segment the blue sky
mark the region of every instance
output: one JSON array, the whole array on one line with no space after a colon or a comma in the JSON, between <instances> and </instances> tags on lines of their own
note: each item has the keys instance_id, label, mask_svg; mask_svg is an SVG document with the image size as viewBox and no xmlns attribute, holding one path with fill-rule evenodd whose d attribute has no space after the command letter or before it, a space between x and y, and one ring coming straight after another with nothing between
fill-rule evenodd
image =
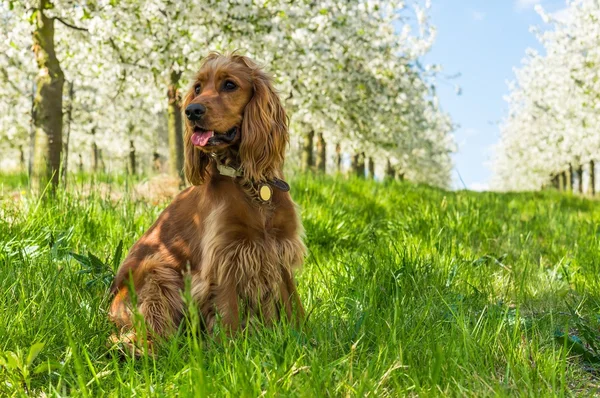
<instances>
[{"instance_id":1,"label":"blue sky","mask_svg":"<svg viewBox=\"0 0 600 398\"><path fill-rule=\"evenodd\" d=\"M430 53L423 58L424 63L442 64L443 74L449 76L461 73L460 77L450 80L441 78L438 84L438 92L442 106L460 126L455 132L455 138L458 145L458 153L454 155L453 184L455 188L465 188L483 190L488 188L492 172L489 164L492 156L492 147L499 139L499 123L507 112L507 106L503 98L508 92L506 81L514 79L514 67L519 66L527 48L542 48L528 27L535 25L543 28L543 22L533 8L539 3L549 12L562 12L566 7L565 0L432 0L431 21L437 28L437 39ZM455 85L459 85L463 91L459 97L456 92Z\"/></svg>"}]
</instances>

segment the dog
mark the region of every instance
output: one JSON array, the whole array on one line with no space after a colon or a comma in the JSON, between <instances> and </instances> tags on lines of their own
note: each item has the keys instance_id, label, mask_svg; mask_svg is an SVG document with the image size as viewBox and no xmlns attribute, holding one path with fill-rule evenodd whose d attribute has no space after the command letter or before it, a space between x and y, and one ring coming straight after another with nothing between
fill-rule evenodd
<instances>
[{"instance_id":1,"label":"dog","mask_svg":"<svg viewBox=\"0 0 600 398\"><path fill-rule=\"evenodd\" d=\"M110 340L134 346L141 341L152 342L155 337L167 338L177 331L186 309L182 293L188 277L191 296L202 318L202 327L211 334L218 323L229 336L255 320L267 326L286 317L297 324L304 316L293 273L302 265L306 250L302 240L303 228L283 174L285 150L289 141L288 118L269 76L250 58L238 54L228 55L213 53L204 59L191 87L182 100L185 124L184 142L185 176L192 186L182 191L162 213L150 228L132 247L128 255L117 271L111 290L114 295L108 317L120 330ZM137 312L143 316L148 333L144 338L135 328L131 288L135 291Z\"/></svg>"}]
</instances>

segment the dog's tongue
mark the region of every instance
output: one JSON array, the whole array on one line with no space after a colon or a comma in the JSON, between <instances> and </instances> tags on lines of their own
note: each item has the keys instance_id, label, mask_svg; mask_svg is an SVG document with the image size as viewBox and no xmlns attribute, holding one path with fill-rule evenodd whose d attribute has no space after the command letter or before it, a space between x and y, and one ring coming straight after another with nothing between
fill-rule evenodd
<instances>
[{"instance_id":1,"label":"dog's tongue","mask_svg":"<svg viewBox=\"0 0 600 398\"><path fill-rule=\"evenodd\" d=\"M205 131L198 133L193 133L191 140L194 146L205 146L210 138L214 135L214 131L210 130L212 131Z\"/></svg>"}]
</instances>

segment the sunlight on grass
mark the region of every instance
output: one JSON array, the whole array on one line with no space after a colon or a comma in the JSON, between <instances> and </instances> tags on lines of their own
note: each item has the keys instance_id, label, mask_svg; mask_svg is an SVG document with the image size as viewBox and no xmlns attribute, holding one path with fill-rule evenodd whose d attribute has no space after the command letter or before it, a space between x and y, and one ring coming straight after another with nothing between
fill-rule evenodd
<instances>
[{"instance_id":1,"label":"sunlight on grass","mask_svg":"<svg viewBox=\"0 0 600 398\"><path fill-rule=\"evenodd\" d=\"M297 175L291 182L293 196L301 207L309 254L297 282L309 316L302 331L287 325L250 331L220 341L193 333L198 320L191 316L176 338L162 344L156 358L121 358L105 344L113 330L107 319L108 285L120 258L119 245L123 241L123 254L151 224L168 201L164 198L157 202L135 195L135 182L120 180L114 189L120 197L99 189L85 190L85 195L61 191L53 201L41 201L21 193L23 179L3 179L0 216L0 395L31 394L113 396L206 394L238 396L407 395L540 395L590 393L596 390L597 363L600 357L598 338L598 242L600 207L594 202L553 193L500 194L444 191L424 186Z\"/></svg>"}]
</instances>

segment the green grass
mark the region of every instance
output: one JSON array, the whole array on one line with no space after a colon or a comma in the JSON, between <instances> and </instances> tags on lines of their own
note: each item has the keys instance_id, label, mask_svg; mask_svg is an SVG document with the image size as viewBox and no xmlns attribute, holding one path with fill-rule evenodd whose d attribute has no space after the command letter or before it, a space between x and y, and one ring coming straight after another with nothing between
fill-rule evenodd
<instances>
[{"instance_id":1,"label":"green grass","mask_svg":"<svg viewBox=\"0 0 600 398\"><path fill-rule=\"evenodd\" d=\"M117 396L147 395L282 396L428 396L581 395L598 394L600 303L599 269L600 203L550 192L514 194L452 192L406 183L381 183L300 176L290 180L295 200L301 205L309 254L298 280L300 294L310 317L302 331L285 325L218 340L194 334L190 326L160 348L156 358L121 358L104 346L113 329L107 319L108 287L117 259L120 240L125 251L150 226L166 203L126 200L128 185L119 180L125 197L115 200L101 193L81 197L75 191L61 192L50 202L14 193L23 179L14 177L3 179L0 201L0 396L8 395ZM70 253L80 253L79 262Z\"/></svg>"}]
</instances>

